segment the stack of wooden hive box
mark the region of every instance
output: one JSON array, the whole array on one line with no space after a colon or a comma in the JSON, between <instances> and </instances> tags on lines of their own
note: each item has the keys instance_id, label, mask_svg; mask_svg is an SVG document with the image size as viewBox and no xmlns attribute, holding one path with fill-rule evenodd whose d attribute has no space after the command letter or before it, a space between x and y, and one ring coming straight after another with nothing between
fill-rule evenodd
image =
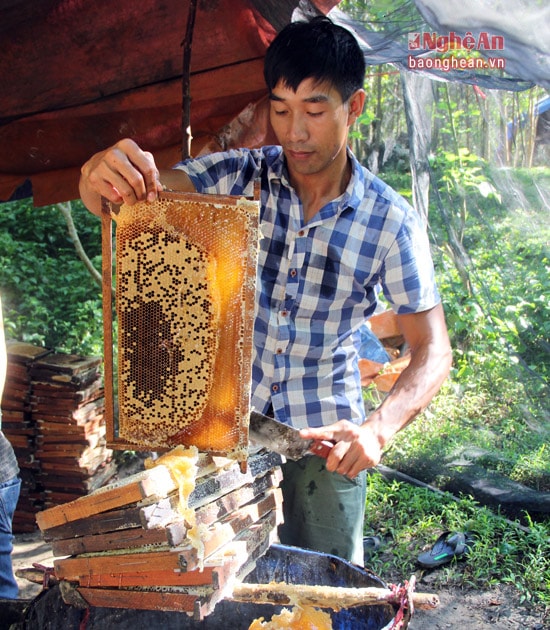
<instances>
[{"instance_id":1,"label":"stack of wooden hive box","mask_svg":"<svg viewBox=\"0 0 550 630\"><path fill-rule=\"evenodd\" d=\"M45 508L70 501L98 488L114 475L116 469L111 460L113 451L107 448L105 437L105 404L101 371L101 358L52 353L33 362L30 368L32 387L30 402L32 417L37 427L35 457L40 461L40 478L45 491Z\"/></svg>"},{"instance_id":2,"label":"stack of wooden hive box","mask_svg":"<svg viewBox=\"0 0 550 630\"><path fill-rule=\"evenodd\" d=\"M211 613L216 603L228 593L236 580L241 580L275 539L276 528L281 519L280 455L262 452L249 458L246 472L233 460L212 457L203 453L198 456L195 485L186 500L187 512L181 510L180 487L171 469L160 462L155 466L67 504L55 507L38 514L37 520L45 540L50 542L55 556L69 556L55 561L54 570L69 601L74 603L75 589L87 605L94 606L186 612L198 620Z\"/></svg>"},{"instance_id":3,"label":"stack of wooden hive box","mask_svg":"<svg viewBox=\"0 0 550 630\"><path fill-rule=\"evenodd\" d=\"M2 412L2 430L12 445L18 462L22 484L17 508L13 521L13 530L17 533L34 531L36 527L35 516L37 512L44 508L46 496L42 485L39 479L40 465L35 453L38 430L32 415L30 400L32 387L30 373L30 366L34 360L48 353L48 350L24 342L7 341L8 362L5 386L1 402Z\"/></svg>"},{"instance_id":4,"label":"stack of wooden hive box","mask_svg":"<svg viewBox=\"0 0 550 630\"><path fill-rule=\"evenodd\" d=\"M116 472L111 450L106 447L105 439L104 400L100 358L78 356L59 353L27 343L7 341L8 362L6 382L2 399L2 429L14 448L20 470L22 485L20 497L14 519L14 531L18 533L36 531L36 513L46 508L72 500L98 488L109 480Z\"/></svg>"}]
</instances>

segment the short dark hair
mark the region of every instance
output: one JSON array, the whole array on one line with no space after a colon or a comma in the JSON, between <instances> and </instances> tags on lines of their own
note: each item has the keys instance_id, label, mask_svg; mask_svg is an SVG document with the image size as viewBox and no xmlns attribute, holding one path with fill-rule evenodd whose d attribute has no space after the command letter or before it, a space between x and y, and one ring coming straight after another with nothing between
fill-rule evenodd
<instances>
[{"instance_id":1,"label":"short dark hair","mask_svg":"<svg viewBox=\"0 0 550 630\"><path fill-rule=\"evenodd\" d=\"M320 82L326 81L338 90L345 103L355 91L363 87L365 68L364 56L353 34L348 30L336 24L326 17L320 15L309 22L293 22L286 26L276 37L267 50L264 65L264 76L268 88L271 93L280 80L287 86L296 91L303 80L312 78Z\"/></svg>"}]
</instances>

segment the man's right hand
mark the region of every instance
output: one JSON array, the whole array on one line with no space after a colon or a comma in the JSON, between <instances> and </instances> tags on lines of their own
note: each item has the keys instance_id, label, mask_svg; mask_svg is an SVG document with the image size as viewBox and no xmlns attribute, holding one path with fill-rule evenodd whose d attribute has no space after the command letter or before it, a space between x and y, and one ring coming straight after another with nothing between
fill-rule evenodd
<instances>
[{"instance_id":1,"label":"man's right hand","mask_svg":"<svg viewBox=\"0 0 550 630\"><path fill-rule=\"evenodd\" d=\"M152 154L144 151L133 141L129 139L123 139L111 147L92 156L81 168L80 189L81 198L90 211L99 214L101 210L101 196L116 204L125 203L131 205L139 201L154 201L163 187L160 180L160 174Z\"/></svg>"}]
</instances>

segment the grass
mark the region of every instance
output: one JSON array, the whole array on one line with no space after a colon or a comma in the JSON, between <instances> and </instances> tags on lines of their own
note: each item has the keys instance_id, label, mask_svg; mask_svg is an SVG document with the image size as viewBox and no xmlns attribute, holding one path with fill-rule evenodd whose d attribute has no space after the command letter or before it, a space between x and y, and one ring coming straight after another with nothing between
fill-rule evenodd
<instances>
[{"instance_id":1,"label":"grass","mask_svg":"<svg viewBox=\"0 0 550 630\"><path fill-rule=\"evenodd\" d=\"M445 531L467 531L476 532L478 540L466 558L443 566L435 572L431 584L435 588L448 586L482 588L499 584L512 584L519 590L524 600L550 607L550 531L543 523L531 523L529 528L522 527L465 497L457 498L447 493L438 493L403 482L389 481L376 472L368 477L367 511L368 517L364 534L376 534L384 540L379 552L373 555L368 564L370 568L388 582L401 582L415 572L418 576L421 570L416 563L417 556L428 547Z\"/></svg>"},{"instance_id":2,"label":"grass","mask_svg":"<svg viewBox=\"0 0 550 630\"><path fill-rule=\"evenodd\" d=\"M550 415L548 411L550 335L550 168L527 170L500 170L489 174L500 195L489 199L469 194L462 239L469 258L469 288L458 274L446 244L445 230L434 208L431 224L437 273L454 352L454 366L451 376L425 413L396 437L384 457L383 464L443 488L446 472L471 462L539 491L550 492ZM379 473L369 477L365 533L383 535L387 546L371 560L370 567L387 581L403 580L419 570L415 558L445 530L475 530L480 539L467 559L446 565L433 573L434 585L479 588L497 584L513 584L526 600L550 607L550 519L523 514L521 524L476 503L471 497L455 497L383 478Z\"/></svg>"}]
</instances>

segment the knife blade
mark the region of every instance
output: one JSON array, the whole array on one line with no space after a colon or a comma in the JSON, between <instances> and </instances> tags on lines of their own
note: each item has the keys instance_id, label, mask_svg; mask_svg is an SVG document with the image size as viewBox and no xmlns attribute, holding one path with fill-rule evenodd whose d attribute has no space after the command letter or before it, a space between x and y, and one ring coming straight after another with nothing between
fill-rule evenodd
<instances>
[{"instance_id":1,"label":"knife blade","mask_svg":"<svg viewBox=\"0 0 550 630\"><path fill-rule=\"evenodd\" d=\"M252 441L284 456L295 461L305 456L314 454L326 459L334 444L325 440L306 440L300 437L298 430L254 410L250 413L249 426L249 435Z\"/></svg>"}]
</instances>

